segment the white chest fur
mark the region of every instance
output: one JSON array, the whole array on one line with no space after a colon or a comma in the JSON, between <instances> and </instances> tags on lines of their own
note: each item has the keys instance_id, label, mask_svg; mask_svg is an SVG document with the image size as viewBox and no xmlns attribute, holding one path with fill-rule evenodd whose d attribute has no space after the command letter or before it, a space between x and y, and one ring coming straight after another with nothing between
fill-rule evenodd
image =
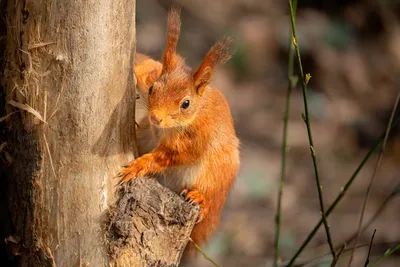
<instances>
[{"instance_id":1,"label":"white chest fur","mask_svg":"<svg viewBox=\"0 0 400 267\"><path fill-rule=\"evenodd\" d=\"M159 183L173 191L179 193L182 189L186 188L190 188L191 186L201 174L203 167L200 162L199 163L190 165L184 165L166 169L162 174L156 175L156 179L157 179ZM149 121L147 116L147 112L143 112L145 113L141 114L140 127L137 132L137 138L139 143L139 147L140 155L151 152L152 150L156 148L161 137L161 131L152 125Z\"/></svg>"},{"instance_id":2,"label":"white chest fur","mask_svg":"<svg viewBox=\"0 0 400 267\"><path fill-rule=\"evenodd\" d=\"M159 183L173 191L179 193L182 189L186 188L190 188L191 186L201 174L202 167L199 162L199 164L189 165L185 165L171 168L167 169L164 173L157 176L157 179Z\"/></svg>"}]
</instances>

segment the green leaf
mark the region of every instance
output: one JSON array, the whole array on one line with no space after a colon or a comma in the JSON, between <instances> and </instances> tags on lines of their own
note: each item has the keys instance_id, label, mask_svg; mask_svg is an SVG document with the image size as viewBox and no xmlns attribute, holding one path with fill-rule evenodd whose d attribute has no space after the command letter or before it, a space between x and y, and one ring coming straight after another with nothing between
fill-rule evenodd
<instances>
[{"instance_id":1,"label":"green leaf","mask_svg":"<svg viewBox=\"0 0 400 267\"><path fill-rule=\"evenodd\" d=\"M310 73L307 73L305 76L305 83L308 84L310 79L312 78L310 77L312 77Z\"/></svg>"}]
</instances>

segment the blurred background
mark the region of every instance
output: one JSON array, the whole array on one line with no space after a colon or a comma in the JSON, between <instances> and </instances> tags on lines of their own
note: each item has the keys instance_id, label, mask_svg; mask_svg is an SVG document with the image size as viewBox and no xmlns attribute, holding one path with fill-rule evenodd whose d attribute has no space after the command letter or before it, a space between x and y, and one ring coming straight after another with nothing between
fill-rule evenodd
<instances>
[{"instance_id":1,"label":"blurred background","mask_svg":"<svg viewBox=\"0 0 400 267\"><path fill-rule=\"evenodd\" d=\"M241 170L224 210L220 228L205 250L209 256L222 266L271 266L274 253L274 224L281 164L282 127L288 81L288 51L291 27L287 1L257 0L187 0L183 1L137 0L137 51L160 60L165 44L167 10L172 3L183 6L181 35L178 50L192 68L198 66L209 48L219 39L226 35L234 36L235 56L214 75L213 84L224 93L231 107L237 132L241 142ZM308 88L311 123L321 176L322 189L326 206L331 204L370 148L386 128L400 83L400 0L327 0L323 1L299 0L297 15L298 42L302 55L304 71L312 75ZM288 137L287 171L282 210L281 254L283 262L291 257L320 218L318 197L305 125L302 119L303 103L301 89L298 85L293 92ZM396 197L400 182L400 131L396 128L390 137L382 164L378 171L364 216L364 222L373 216L388 196L392 195L377 219L360 237L359 244L368 244L375 228L377 229L370 261L375 262L388 249L400 243L400 198ZM360 174L343 200L329 219L334 245L339 246L356 231L364 197L376 160L374 156ZM301 260L310 259L330 253L322 226L319 232L301 256ZM368 250L368 246L357 250L352 266L363 266ZM394 254L379 266L400 266L400 254ZM314 259L308 266L330 266L329 257ZM185 266L214 266L201 256ZM347 266L349 253L344 253L338 266Z\"/></svg>"}]
</instances>

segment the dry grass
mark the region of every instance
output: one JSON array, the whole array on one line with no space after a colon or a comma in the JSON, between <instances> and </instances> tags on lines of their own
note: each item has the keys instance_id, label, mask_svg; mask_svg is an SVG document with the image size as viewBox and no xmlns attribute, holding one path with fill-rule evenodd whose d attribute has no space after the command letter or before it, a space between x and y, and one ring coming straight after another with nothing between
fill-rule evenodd
<instances>
[{"instance_id":1,"label":"dry grass","mask_svg":"<svg viewBox=\"0 0 400 267\"><path fill-rule=\"evenodd\" d=\"M8 114L14 114L16 107L21 115L25 129L29 132L33 131L42 122L43 127L47 122L47 97L49 88L42 87L47 83L42 79L46 79L51 72L49 69L52 63L51 51L50 47L57 43L53 41L44 41L42 35L41 20L28 17L30 23L24 23L23 12L16 12L23 9L21 2L16 4L12 7L15 12L11 11L7 14L13 14L13 16L6 16L6 23L8 35L6 46L14 48L6 51L7 62L4 73L4 87L6 88L7 102L9 105L6 110Z\"/></svg>"},{"instance_id":2,"label":"dry grass","mask_svg":"<svg viewBox=\"0 0 400 267\"><path fill-rule=\"evenodd\" d=\"M30 113L36 117L36 118L45 123L47 123L46 122L37 110L33 109L32 107L27 104L23 104L15 101L13 100L9 100L7 103L13 106L22 110L24 110Z\"/></svg>"}]
</instances>

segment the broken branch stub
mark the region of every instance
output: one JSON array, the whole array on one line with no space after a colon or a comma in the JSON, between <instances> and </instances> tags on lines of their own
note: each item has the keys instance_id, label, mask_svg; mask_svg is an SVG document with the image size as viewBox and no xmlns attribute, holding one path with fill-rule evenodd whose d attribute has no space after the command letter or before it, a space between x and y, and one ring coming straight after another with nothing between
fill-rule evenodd
<instances>
[{"instance_id":1,"label":"broken branch stub","mask_svg":"<svg viewBox=\"0 0 400 267\"><path fill-rule=\"evenodd\" d=\"M117 190L117 203L109 209L109 219L107 223L107 232L109 244L109 248L112 264L118 266L178 266L183 252L188 242L199 211L199 207L190 204L177 194L159 184L155 179L145 178L142 177L127 184L120 186Z\"/></svg>"}]
</instances>

